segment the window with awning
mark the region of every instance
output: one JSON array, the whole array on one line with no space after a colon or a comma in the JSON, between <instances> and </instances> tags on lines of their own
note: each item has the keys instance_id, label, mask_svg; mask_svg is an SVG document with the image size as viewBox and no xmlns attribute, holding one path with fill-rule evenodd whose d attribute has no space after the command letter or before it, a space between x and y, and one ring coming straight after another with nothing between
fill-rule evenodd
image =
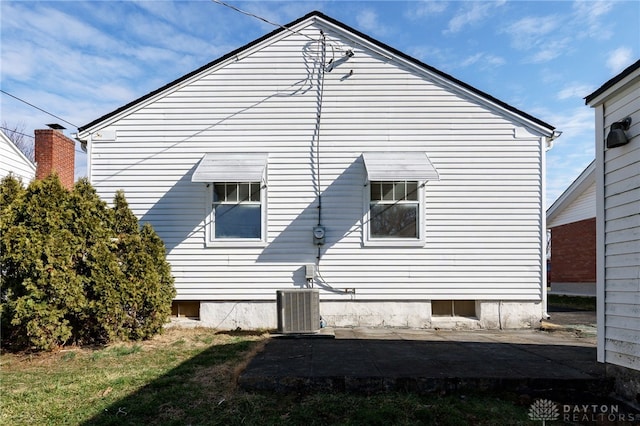
<instances>
[{"instance_id":1,"label":"window with awning","mask_svg":"<svg viewBox=\"0 0 640 426\"><path fill-rule=\"evenodd\" d=\"M260 153L207 153L201 160L192 176L192 182L199 182L208 183L210 204L211 208L208 223L208 242L233 242L264 241L264 211L265 171L267 163L267 155Z\"/></svg>"},{"instance_id":2,"label":"window with awning","mask_svg":"<svg viewBox=\"0 0 640 426\"><path fill-rule=\"evenodd\" d=\"M403 151L401 152L366 152L362 154L369 181L424 181L439 180L438 173L425 152L415 151Z\"/></svg>"},{"instance_id":3,"label":"window with awning","mask_svg":"<svg viewBox=\"0 0 640 426\"><path fill-rule=\"evenodd\" d=\"M414 241L418 242L424 239L423 227L424 209L423 187L425 182L431 180L439 180L439 175L425 152L365 152L363 158L367 174L369 208L367 214L367 241Z\"/></svg>"},{"instance_id":4,"label":"window with awning","mask_svg":"<svg viewBox=\"0 0 640 426\"><path fill-rule=\"evenodd\" d=\"M267 164L267 154L261 153L208 153L202 158L192 176L192 182L204 182L208 183L217 182L238 182L261 181Z\"/></svg>"}]
</instances>

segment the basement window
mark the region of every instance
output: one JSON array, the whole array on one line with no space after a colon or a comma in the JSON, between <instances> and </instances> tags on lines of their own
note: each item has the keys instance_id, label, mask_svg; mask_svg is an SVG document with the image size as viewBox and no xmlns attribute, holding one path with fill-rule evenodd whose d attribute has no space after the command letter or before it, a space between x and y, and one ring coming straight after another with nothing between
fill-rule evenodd
<instances>
[{"instance_id":1,"label":"basement window","mask_svg":"<svg viewBox=\"0 0 640 426\"><path fill-rule=\"evenodd\" d=\"M180 318L199 319L200 315L199 313L200 307L200 303L196 301L173 301L171 308L171 316L175 318Z\"/></svg>"},{"instance_id":2,"label":"basement window","mask_svg":"<svg viewBox=\"0 0 640 426\"><path fill-rule=\"evenodd\" d=\"M473 300L432 300L431 304L432 312L432 316L445 317L452 317L456 316L461 317L476 318L476 302Z\"/></svg>"}]
</instances>

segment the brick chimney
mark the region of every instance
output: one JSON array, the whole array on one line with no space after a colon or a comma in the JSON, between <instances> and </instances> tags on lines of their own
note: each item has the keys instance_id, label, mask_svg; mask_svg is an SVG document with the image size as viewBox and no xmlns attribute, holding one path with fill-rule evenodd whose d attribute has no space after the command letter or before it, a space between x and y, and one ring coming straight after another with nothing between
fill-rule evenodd
<instances>
[{"instance_id":1,"label":"brick chimney","mask_svg":"<svg viewBox=\"0 0 640 426\"><path fill-rule=\"evenodd\" d=\"M36 179L43 179L53 173L57 173L63 186L68 189L72 189L74 182L75 158L75 142L64 135L59 127L58 129L41 129L35 130L35 151L36 173Z\"/></svg>"}]
</instances>

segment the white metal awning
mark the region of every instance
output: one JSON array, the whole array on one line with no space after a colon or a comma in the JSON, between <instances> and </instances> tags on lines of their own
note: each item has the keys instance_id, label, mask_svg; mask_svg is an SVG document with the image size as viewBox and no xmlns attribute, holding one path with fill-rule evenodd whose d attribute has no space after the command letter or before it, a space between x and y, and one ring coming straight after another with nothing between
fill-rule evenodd
<instances>
[{"instance_id":1,"label":"white metal awning","mask_svg":"<svg viewBox=\"0 0 640 426\"><path fill-rule=\"evenodd\" d=\"M425 152L366 152L362 154L367 172L368 181L382 181L405 180L416 181L439 180L438 173Z\"/></svg>"},{"instance_id":2,"label":"white metal awning","mask_svg":"<svg viewBox=\"0 0 640 426\"><path fill-rule=\"evenodd\" d=\"M208 153L204 155L192 176L191 182L220 182L261 181L267 162L267 154L263 153Z\"/></svg>"}]
</instances>

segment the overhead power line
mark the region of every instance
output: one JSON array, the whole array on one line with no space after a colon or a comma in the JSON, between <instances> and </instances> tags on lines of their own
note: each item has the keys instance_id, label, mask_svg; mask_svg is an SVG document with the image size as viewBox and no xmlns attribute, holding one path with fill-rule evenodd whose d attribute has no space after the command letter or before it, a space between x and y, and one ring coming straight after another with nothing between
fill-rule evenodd
<instances>
[{"instance_id":1,"label":"overhead power line","mask_svg":"<svg viewBox=\"0 0 640 426\"><path fill-rule=\"evenodd\" d=\"M5 127L0 127L0 129L4 130L8 132L16 134L33 139L36 138L32 135L31 135L17 131L16 130Z\"/></svg>"},{"instance_id":2,"label":"overhead power line","mask_svg":"<svg viewBox=\"0 0 640 426\"><path fill-rule=\"evenodd\" d=\"M212 2L216 3L231 9L244 15L249 16L264 22L268 24L285 30L295 34L301 35L307 38L312 41L317 41L307 35L300 33L289 28L281 24L273 22L265 18L250 12L245 11L227 3L221 0L212 0Z\"/></svg>"},{"instance_id":3,"label":"overhead power line","mask_svg":"<svg viewBox=\"0 0 640 426\"><path fill-rule=\"evenodd\" d=\"M16 134L33 139L35 139L35 136L31 135L21 132L16 131L16 130L5 127L0 126L0 129L12 133ZM75 147L75 151L81 153L85 153L85 152L76 148Z\"/></svg>"},{"instance_id":4,"label":"overhead power line","mask_svg":"<svg viewBox=\"0 0 640 426\"><path fill-rule=\"evenodd\" d=\"M76 125L62 118L31 103L12 94L5 91L6 90L0 89L0 93L1 92L11 97L32 107L51 116L60 120L72 126L77 129L79 126Z\"/></svg>"}]
</instances>

